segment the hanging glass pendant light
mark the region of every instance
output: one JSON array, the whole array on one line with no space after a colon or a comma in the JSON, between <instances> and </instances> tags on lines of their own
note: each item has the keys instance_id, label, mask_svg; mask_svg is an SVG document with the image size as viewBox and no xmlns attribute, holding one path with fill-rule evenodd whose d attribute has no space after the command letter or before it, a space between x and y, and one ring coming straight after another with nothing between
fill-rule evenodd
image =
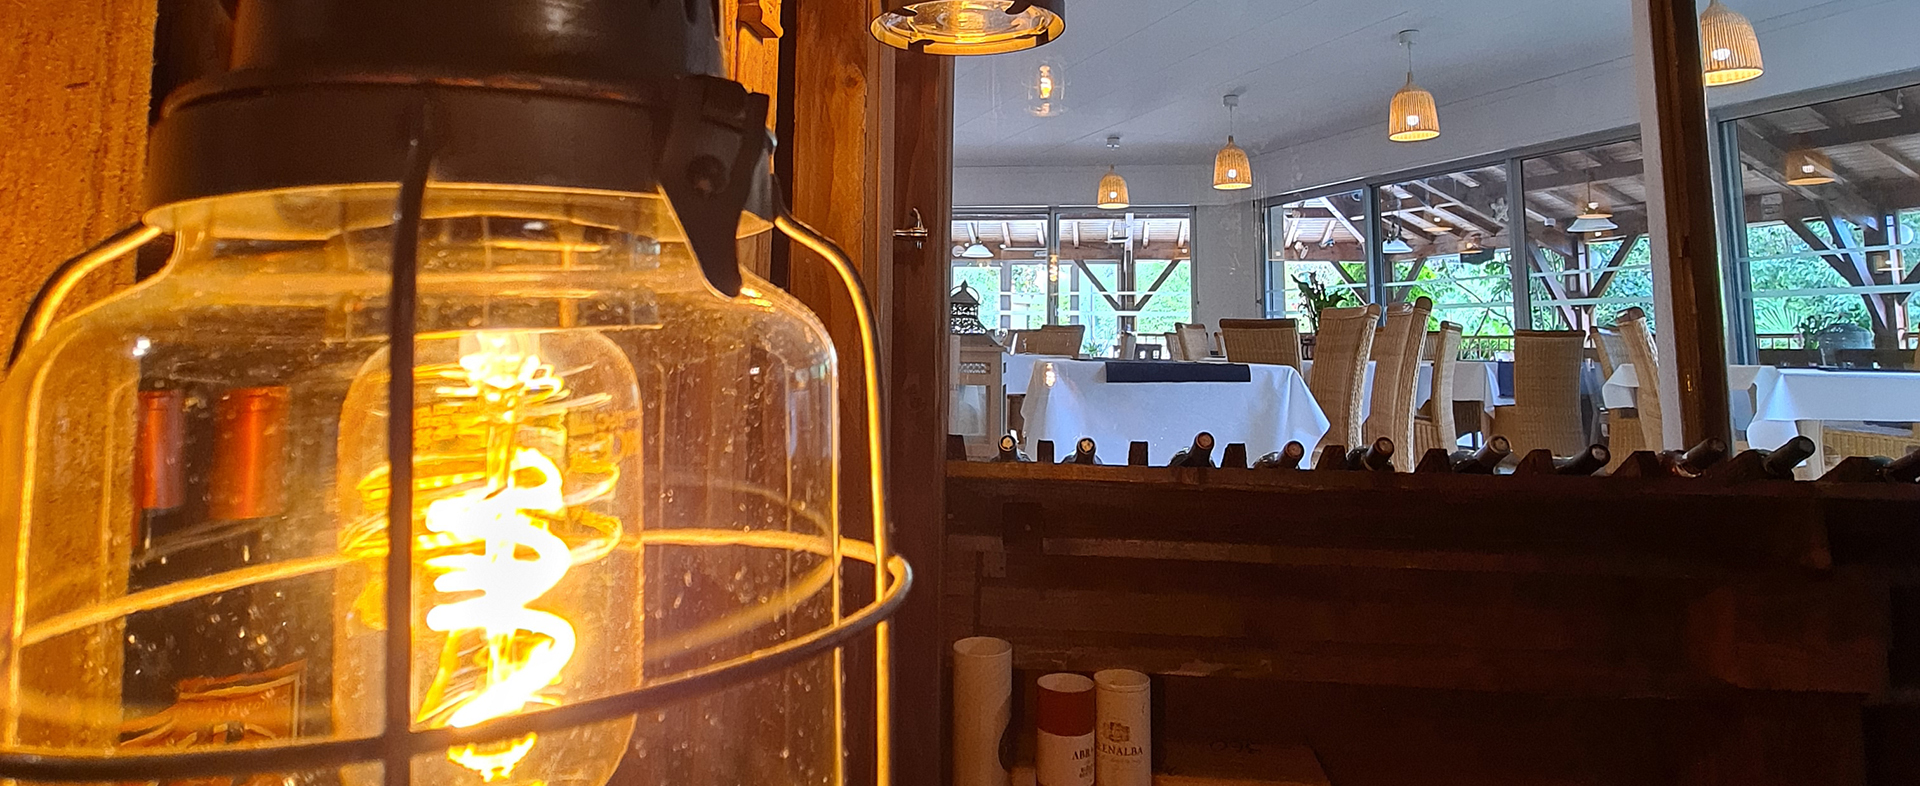
<instances>
[{"instance_id":1,"label":"hanging glass pendant light","mask_svg":"<svg viewBox=\"0 0 1920 786\"><path fill-rule=\"evenodd\" d=\"M906 3L894 2L873 20L870 29L876 39L894 48L950 56L987 55L1032 49L1049 43L1065 32L1064 0L920 0Z\"/></svg>"},{"instance_id":2,"label":"hanging glass pendant light","mask_svg":"<svg viewBox=\"0 0 1920 786\"><path fill-rule=\"evenodd\" d=\"M1569 232L1577 234L1590 233L1599 233L1613 230L1619 228L1611 219L1613 215L1609 205L1605 199L1596 193L1593 181L1589 179L1586 198L1582 205L1582 211L1568 228Z\"/></svg>"},{"instance_id":3,"label":"hanging glass pendant light","mask_svg":"<svg viewBox=\"0 0 1920 786\"><path fill-rule=\"evenodd\" d=\"M1394 96L1390 110L1390 141L1406 143L1429 140L1441 136L1435 99L1431 93L1421 88L1414 82L1412 51L1416 30L1407 30L1400 33L1396 39L1406 48L1408 55L1408 75L1406 84Z\"/></svg>"},{"instance_id":4,"label":"hanging glass pendant light","mask_svg":"<svg viewBox=\"0 0 1920 786\"><path fill-rule=\"evenodd\" d=\"M1251 188L1253 184L1250 159L1247 153L1235 143L1233 133L1233 116L1239 102L1239 96L1234 93L1224 96L1223 103L1229 110L1229 134L1226 145L1216 155L1213 187L1217 190L1240 190Z\"/></svg>"},{"instance_id":5,"label":"hanging glass pendant light","mask_svg":"<svg viewBox=\"0 0 1920 786\"><path fill-rule=\"evenodd\" d=\"M1713 0L1700 16L1701 45L1705 83L1709 86L1726 86L1753 80L1763 75L1764 67L1760 46L1754 28L1747 18L1725 6L1720 0Z\"/></svg>"},{"instance_id":6,"label":"hanging glass pendant light","mask_svg":"<svg viewBox=\"0 0 1920 786\"><path fill-rule=\"evenodd\" d=\"M1831 159L1820 150L1809 148L1797 148L1787 153L1784 168L1788 185L1797 186L1814 186L1830 184L1837 181Z\"/></svg>"},{"instance_id":7,"label":"hanging glass pendant light","mask_svg":"<svg viewBox=\"0 0 1920 786\"><path fill-rule=\"evenodd\" d=\"M1067 86L1064 70L1058 62L1050 59L1043 59L1037 65L1027 85L1029 114L1038 117L1056 117L1066 113L1068 107L1064 101Z\"/></svg>"},{"instance_id":8,"label":"hanging glass pendant light","mask_svg":"<svg viewBox=\"0 0 1920 786\"><path fill-rule=\"evenodd\" d=\"M1095 203L1099 209L1115 210L1124 209L1130 206L1130 196L1127 183L1117 172L1115 165L1110 164L1109 172L1100 180ZM1108 137L1106 143L1109 149L1117 153L1120 143L1120 136L1114 135Z\"/></svg>"}]
</instances>

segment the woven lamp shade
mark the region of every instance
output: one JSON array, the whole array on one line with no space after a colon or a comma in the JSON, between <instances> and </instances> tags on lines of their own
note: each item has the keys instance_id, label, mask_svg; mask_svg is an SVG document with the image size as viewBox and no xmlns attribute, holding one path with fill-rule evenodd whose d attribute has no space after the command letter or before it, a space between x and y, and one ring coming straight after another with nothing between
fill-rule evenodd
<instances>
[{"instance_id":1,"label":"woven lamp shade","mask_svg":"<svg viewBox=\"0 0 1920 786\"><path fill-rule=\"evenodd\" d=\"M1441 136L1435 100L1431 93L1417 86L1409 76L1408 82L1393 98L1390 115L1390 140L1397 142L1415 142L1428 140Z\"/></svg>"},{"instance_id":2,"label":"woven lamp shade","mask_svg":"<svg viewBox=\"0 0 1920 786\"><path fill-rule=\"evenodd\" d=\"M1829 184L1836 181L1832 161L1827 155L1815 149L1796 149L1789 152L1786 156L1784 171L1788 179L1786 184L1794 186L1812 186Z\"/></svg>"},{"instance_id":3,"label":"woven lamp shade","mask_svg":"<svg viewBox=\"0 0 1920 786\"><path fill-rule=\"evenodd\" d=\"M1244 150L1235 144L1233 137L1229 136L1226 146L1220 150L1216 157L1213 187L1217 190L1238 190L1251 188L1253 184L1249 156Z\"/></svg>"},{"instance_id":4,"label":"woven lamp shade","mask_svg":"<svg viewBox=\"0 0 1920 786\"><path fill-rule=\"evenodd\" d=\"M1127 184L1124 178L1120 176L1114 168L1110 166L1110 171L1101 179L1095 203L1098 208L1111 210L1124 209L1130 205L1130 197Z\"/></svg>"},{"instance_id":5,"label":"woven lamp shade","mask_svg":"<svg viewBox=\"0 0 1920 786\"><path fill-rule=\"evenodd\" d=\"M1753 26L1744 16L1728 8L1718 0L1713 0L1701 14L1700 23L1705 83L1710 86L1722 86L1736 84L1758 78L1765 72L1759 43Z\"/></svg>"}]
</instances>

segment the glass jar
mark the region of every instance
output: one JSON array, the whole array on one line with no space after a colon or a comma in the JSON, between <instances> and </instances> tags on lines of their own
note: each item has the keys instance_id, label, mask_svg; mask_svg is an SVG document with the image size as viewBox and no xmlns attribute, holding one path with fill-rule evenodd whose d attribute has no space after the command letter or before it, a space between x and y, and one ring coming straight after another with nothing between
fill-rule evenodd
<instances>
[{"instance_id":1,"label":"glass jar","mask_svg":"<svg viewBox=\"0 0 1920 786\"><path fill-rule=\"evenodd\" d=\"M752 276L737 298L709 286L663 196L438 184L427 190L419 243L413 415L412 727L465 727L508 715L608 696L737 659L838 622L835 356L823 327L800 303ZM158 277L60 324L22 357L5 384L0 474L12 590L0 743L13 749L96 754L369 737L381 734L387 481L388 298L397 188L390 184L247 193L162 206L147 221L177 235L175 258ZM604 783L620 766L651 783L838 783L838 679L829 653L787 670L655 713L415 757L418 783ZM364 767L255 777L355 784L379 777Z\"/></svg>"}]
</instances>

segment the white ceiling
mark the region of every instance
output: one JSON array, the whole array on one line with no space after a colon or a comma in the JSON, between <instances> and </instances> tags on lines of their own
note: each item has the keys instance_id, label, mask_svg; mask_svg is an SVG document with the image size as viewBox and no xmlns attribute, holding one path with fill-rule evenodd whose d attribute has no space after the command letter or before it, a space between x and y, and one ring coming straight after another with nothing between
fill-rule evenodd
<instances>
[{"instance_id":1,"label":"white ceiling","mask_svg":"<svg viewBox=\"0 0 1920 786\"><path fill-rule=\"evenodd\" d=\"M1445 107L1630 57L1630 0L1077 0L1068 7L1068 30L1059 41L1028 53L959 59L956 84L956 164L962 166L1043 166L1104 164L1112 160L1103 142L1110 133L1123 136L1120 164L1162 164L1209 160L1227 132L1222 95L1241 92L1236 136L1253 154L1385 123L1386 104L1405 79L1406 55L1393 38L1398 31L1417 27L1416 77ZM1914 0L1730 0L1730 5L1753 19L1766 42L1768 31L1842 11ZM1040 119L1028 113L1026 84L1043 57L1065 73L1066 114Z\"/></svg>"}]
</instances>

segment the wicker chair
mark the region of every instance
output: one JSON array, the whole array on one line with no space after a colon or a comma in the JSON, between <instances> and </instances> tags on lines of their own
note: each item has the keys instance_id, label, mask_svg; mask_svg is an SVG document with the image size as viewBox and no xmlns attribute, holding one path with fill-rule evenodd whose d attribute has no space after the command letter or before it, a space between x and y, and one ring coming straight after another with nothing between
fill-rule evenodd
<instances>
[{"instance_id":1,"label":"wicker chair","mask_svg":"<svg viewBox=\"0 0 1920 786\"><path fill-rule=\"evenodd\" d=\"M1413 304L1400 304L1387 309L1386 324L1377 331L1371 354L1376 363L1373 397L1362 435L1368 443L1383 437L1392 440L1397 447L1394 457L1396 469L1411 473L1415 463L1413 424L1418 397L1417 384L1419 364L1427 335L1426 327L1432 310L1432 300L1422 297Z\"/></svg>"},{"instance_id":2,"label":"wicker chair","mask_svg":"<svg viewBox=\"0 0 1920 786\"><path fill-rule=\"evenodd\" d=\"M1518 456L1542 448L1550 449L1556 456L1572 456L1587 446L1579 409L1580 373L1587 335L1578 331L1516 331L1515 336L1515 405L1495 408L1493 433L1508 438Z\"/></svg>"},{"instance_id":3,"label":"wicker chair","mask_svg":"<svg viewBox=\"0 0 1920 786\"><path fill-rule=\"evenodd\" d=\"M1299 371L1302 367L1300 339L1297 322L1293 319L1222 319L1220 334L1226 357L1230 362L1271 365L1287 365Z\"/></svg>"},{"instance_id":4,"label":"wicker chair","mask_svg":"<svg viewBox=\"0 0 1920 786\"><path fill-rule=\"evenodd\" d=\"M1048 325L1033 331L1026 331L1017 349L1018 353L1070 357L1078 357L1081 353L1086 327L1082 325Z\"/></svg>"},{"instance_id":5,"label":"wicker chair","mask_svg":"<svg viewBox=\"0 0 1920 786\"><path fill-rule=\"evenodd\" d=\"M1177 359L1192 361L1204 360L1212 356L1208 332L1204 324L1189 324L1181 323L1176 325L1174 338L1179 347Z\"/></svg>"},{"instance_id":6,"label":"wicker chair","mask_svg":"<svg viewBox=\"0 0 1920 786\"><path fill-rule=\"evenodd\" d=\"M1613 457L1613 465L1618 466L1633 452L1649 449L1637 408L1605 409L1602 402L1608 445ZM1631 362L1625 339L1616 331L1598 327L1590 329L1590 337L1600 368L1603 381L1611 379L1620 366Z\"/></svg>"},{"instance_id":7,"label":"wicker chair","mask_svg":"<svg viewBox=\"0 0 1920 786\"><path fill-rule=\"evenodd\" d=\"M1320 445L1362 445L1362 401L1365 373L1381 311L1377 304L1363 307L1327 309L1322 312L1318 324L1315 361L1309 381L1309 390L1331 424Z\"/></svg>"},{"instance_id":8,"label":"wicker chair","mask_svg":"<svg viewBox=\"0 0 1920 786\"><path fill-rule=\"evenodd\" d=\"M1659 366L1652 334L1647 328L1645 312L1635 306L1622 313L1617 322L1619 335L1625 345L1628 360L1634 365L1639 385L1636 397L1637 419L1641 427L1642 441L1635 449L1665 450L1661 398L1659 394ZM1616 448L1615 454L1622 452Z\"/></svg>"},{"instance_id":9,"label":"wicker chair","mask_svg":"<svg viewBox=\"0 0 1920 786\"><path fill-rule=\"evenodd\" d=\"M1415 460L1433 448L1441 448L1451 452L1458 446L1458 438L1453 405L1454 377L1464 330L1463 326L1448 322L1442 322L1439 330L1427 333L1426 347L1421 356L1433 363L1430 396L1426 404L1415 413L1413 424L1413 443L1410 455Z\"/></svg>"}]
</instances>

